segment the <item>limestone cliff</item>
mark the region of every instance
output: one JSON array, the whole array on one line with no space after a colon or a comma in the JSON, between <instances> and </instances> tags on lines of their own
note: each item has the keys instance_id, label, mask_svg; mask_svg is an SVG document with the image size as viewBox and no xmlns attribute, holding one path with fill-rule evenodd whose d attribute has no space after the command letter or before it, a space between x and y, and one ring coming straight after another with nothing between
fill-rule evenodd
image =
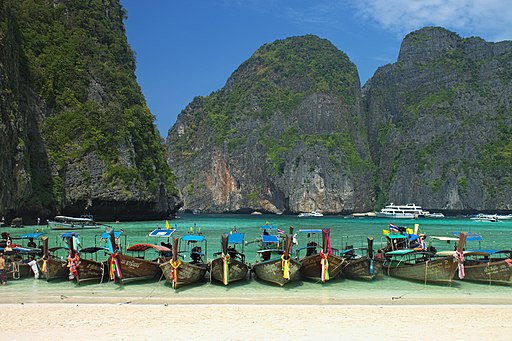
<instances>
[{"instance_id":1,"label":"limestone cliff","mask_svg":"<svg viewBox=\"0 0 512 341\"><path fill-rule=\"evenodd\" d=\"M8 107L7 111L2 110L2 122L7 133L3 147L13 156L0 167L1 173L10 175L1 189L0 212L11 211L34 218L34 214L46 218L58 213L74 215L90 213L103 220L128 219L160 219L177 209L179 203L172 173L166 162L165 151L134 74L135 64L133 54L126 40L123 19L126 15L118 0L55 0L51 1L3 0L3 13L10 13L6 21L16 23L17 35L10 33L2 37L3 49L1 64L6 66L2 72L3 103ZM2 27L4 32L14 32L8 24Z\"/></svg>"},{"instance_id":2,"label":"limestone cliff","mask_svg":"<svg viewBox=\"0 0 512 341\"><path fill-rule=\"evenodd\" d=\"M490 43L475 37L463 39L456 34L441 28L428 27L407 35L402 43L397 63L380 67L364 87L363 96L371 155L378 169L377 175L380 189L379 204L391 201L403 203L415 202L431 209L453 211L490 210L511 210L510 198L512 187L512 42Z\"/></svg>"},{"instance_id":3,"label":"limestone cliff","mask_svg":"<svg viewBox=\"0 0 512 341\"><path fill-rule=\"evenodd\" d=\"M294 37L264 45L235 71L222 89L206 97L198 97L181 113L168 135L169 163L177 177L177 182L186 208L210 212L242 212L256 210L279 213L317 210L327 213L334 213L370 209L374 196L372 178L373 170L371 166L360 106L360 84L356 68L344 54L327 41L311 35L300 37Z\"/></svg>"},{"instance_id":4,"label":"limestone cliff","mask_svg":"<svg viewBox=\"0 0 512 341\"><path fill-rule=\"evenodd\" d=\"M16 20L8 2L0 0L0 154L2 158L0 162L0 213L8 224L15 217L24 215L31 216L47 216L54 208L55 203L52 199L51 193L44 192L45 188L51 188L50 169L47 160L46 150L39 131L38 124L41 119L43 104L35 94L29 78L26 60L20 50L21 41Z\"/></svg>"}]
</instances>

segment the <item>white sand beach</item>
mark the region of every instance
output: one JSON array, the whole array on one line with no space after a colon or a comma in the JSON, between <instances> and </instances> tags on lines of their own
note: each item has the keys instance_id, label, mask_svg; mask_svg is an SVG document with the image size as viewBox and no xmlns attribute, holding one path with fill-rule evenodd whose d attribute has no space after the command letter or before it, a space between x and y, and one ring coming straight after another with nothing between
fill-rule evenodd
<instances>
[{"instance_id":1,"label":"white sand beach","mask_svg":"<svg viewBox=\"0 0 512 341\"><path fill-rule=\"evenodd\" d=\"M402 305L336 305L208 304L204 305L190 304L169 305L145 304L132 304L33 303L29 304L0 304L0 327L10 340L61 340L70 338L74 340L250 340L314 339L351 340L394 340L402 338L418 340L509 340L512 333L512 305Z\"/></svg>"}]
</instances>

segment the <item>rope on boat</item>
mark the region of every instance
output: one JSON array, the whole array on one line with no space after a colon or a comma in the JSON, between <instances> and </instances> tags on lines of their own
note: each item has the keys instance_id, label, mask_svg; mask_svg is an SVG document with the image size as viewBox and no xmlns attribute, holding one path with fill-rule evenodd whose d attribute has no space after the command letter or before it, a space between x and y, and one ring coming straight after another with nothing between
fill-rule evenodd
<instances>
[{"instance_id":1,"label":"rope on boat","mask_svg":"<svg viewBox=\"0 0 512 341\"><path fill-rule=\"evenodd\" d=\"M19 263L15 262L10 263L12 264L13 275L13 279L20 279Z\"/></svg>"},{"instance_id":2,"label":"rope on boat","mask_svg":"<svg viewBox=\"0 0 512 341\"><path fill-rule=\"evenodd\" d=\"M427 284L427 282L428 268L430 260L427 260L425 264L425 273L424 284Z\"/></svg>"}]
</instances>

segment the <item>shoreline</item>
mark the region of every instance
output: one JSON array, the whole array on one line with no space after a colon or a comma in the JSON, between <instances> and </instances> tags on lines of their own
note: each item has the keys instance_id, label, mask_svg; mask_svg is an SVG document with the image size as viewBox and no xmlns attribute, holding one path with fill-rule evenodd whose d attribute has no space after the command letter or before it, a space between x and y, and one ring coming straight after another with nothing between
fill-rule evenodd
<instances>
[{"instance_id":1,"label":"shoreline","mask_svg":"<svg viewBox=\"0 0 512 341\"><path fill-rule=\"evenodd\" d=\"M512 327L509 322L512 318L512 305L466 304L448 304L444 305L428 304L406 305L350 305L217 304L120 304L33 303L27 304L0 304L0 325L13 339L62 339L70 337L77 339L93 339L147 340L157 338L179 340L201 339L216 340L276 340L285 338L303 338L307 337L364 340L373 339L394 340L398 338L468 340L490 339L495 340L509 340Z\"/></svg>"}]
</instances>

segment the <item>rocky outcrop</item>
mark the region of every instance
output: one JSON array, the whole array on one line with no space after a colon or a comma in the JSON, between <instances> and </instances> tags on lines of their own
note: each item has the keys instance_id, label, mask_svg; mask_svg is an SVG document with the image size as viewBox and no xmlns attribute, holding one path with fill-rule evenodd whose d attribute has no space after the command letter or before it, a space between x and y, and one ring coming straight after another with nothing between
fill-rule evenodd
<instances>
[{"instance_id":1,"label":"rocky outcrop","mask_svg":"<svg viewBox=\"0 0 512 341\"><path fill-rule=\"evenodd\" d=\"M166 162L165 149L135 78L135 60L126 39L123 22L125 13L118 1L93 0L86 2L66 0L53 1L3 0L2 5L2 32L6 33L0 37L1 53L0 85L2 92L1 150L8 159L1 162L0 214L16 215L24 218L24 222L34 221L35 217L50 218L57 213L73 215L92 214L99 220L159 219L167 216L180 207L173 175Z\"/></svg>"},{"instance_id":2,"label":"rocky outcrop","mask_svg":"<svg viewBox=\"0 0 512 341\"><path fill-rule=\"evenodd\" d=\"M294 37L264 45L235 71L221 90L207 97L198 97L181 113L168 135L169 163L177 177L177 184L187 209L211 212L246 212L255 210L278 213L318 210L328 214L372 207L373 193L372 172L360 108L360 84L356 68L345 55L327 41L314 36L309 36Z\"/></svg>"},{"instance_id":3,"label":"rocky outcrop","mask_svg":"<svg viewBox=\"0 0 512 341\"><path fill-rule=\"evenodd\" d=\"M489 43L475 37L463 39L456 34L441 28L428 27L407 35L402 44L397 62L380 68L364 87L363 96L371 155L378 169L377 175L380 189L379 204L391 201L403 203L415 202L431 209L451 211L496 210L510 210L512 159L510 148L512 141L512 42Z\"/></svg>"},{"instance_id":4,"label":"rocky outcrop","mask_svg":"<svg viewBox=\"0 0 512 341\"><path fill-rule=\"evenodd\" d=\"M8 2L2 1L0 5L0 154L3 158L0 162L0 213L8 224L14 217L27 216L46 216L55 208L55 203L44 189L51 189L50 169L48 164L46 149L40 134L39 123L41 119L44 106L35 94L34 90L27 75L27 69L21 49L21 40L19 35L17 22Z\"/></svg>"}]
</instances>

